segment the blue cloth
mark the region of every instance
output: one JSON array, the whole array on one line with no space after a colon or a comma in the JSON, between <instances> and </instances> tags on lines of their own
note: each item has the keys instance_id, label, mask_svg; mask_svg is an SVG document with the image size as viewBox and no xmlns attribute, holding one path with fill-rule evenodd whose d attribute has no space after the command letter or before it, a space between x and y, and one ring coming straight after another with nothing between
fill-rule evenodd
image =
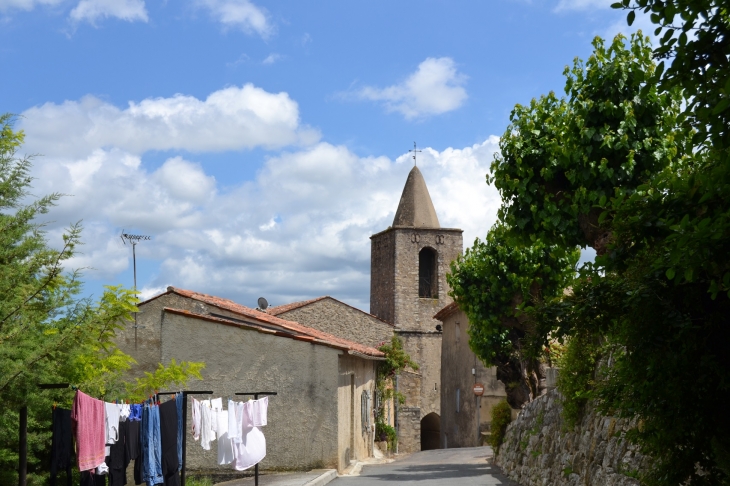
<instances>
[{"instance_id":1,"label":"blue cloth","mask_svg":"<svg viewBox=\"0 0 730 486\"><path fill-rule=\"evenodd\" d=\"M164 479L162 472L162 455L159 408L155 405L145 405L142 414L142 421L140 427L140 433L143 465L142 463L142 479L150 486L163 483Z\"/></svg>"},{"instance_id":2,"label":"blue cloth","mask_svg":"<svg viewBox=\"0 0 730 486\"><path fill-rule=\"evenodd\" d=\"M183 461L182 456L182 446L184 426L183 425L183 393L179 393L175 396L177 412L178 427L177 442L178 459L179 465L178 470L179 472L182 468Z\"/></svg>"},{"instance_id":3,"label":"blue cloth","mask_svg":"<svg viewBox=\"0 0 730 486\"><path fill-rule=\"evenodd\" d=\"M142 405L140 404L131 404L130 407L130 413L129 420L132 421L140 421L142 417Z\"/></svg>"}]
</instances>

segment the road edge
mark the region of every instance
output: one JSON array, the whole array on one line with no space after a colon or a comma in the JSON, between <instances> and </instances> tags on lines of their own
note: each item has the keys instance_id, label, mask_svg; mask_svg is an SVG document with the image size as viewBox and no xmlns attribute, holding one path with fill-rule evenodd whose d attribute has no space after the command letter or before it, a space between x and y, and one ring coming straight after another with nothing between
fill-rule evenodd
<instances>
[{"instance_id":1,"label":"road edge","mask_svg":"<svg viewBox=\"0 0 730 486\"><path fill-rule=\"evenodd\" d=\"M325 470L325 472L316 478L306 483L304 486L323 486L327 484L333 480L337 478L337 471L334 469L328 469L330 470Z\"/></svg>"}]
</instances>

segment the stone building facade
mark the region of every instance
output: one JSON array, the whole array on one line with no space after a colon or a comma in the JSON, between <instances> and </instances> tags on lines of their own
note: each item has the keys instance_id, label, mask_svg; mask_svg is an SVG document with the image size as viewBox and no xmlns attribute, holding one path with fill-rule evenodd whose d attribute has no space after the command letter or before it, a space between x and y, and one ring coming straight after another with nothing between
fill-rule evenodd
<instances>
[{"instance_id":1,"label":"stone building facade","mask_svg":"<svg viewBox=\"0 0 730 486\"><path fill-rule=\"evenodd\" d=\"M441 321L443 327L441 355L441 444L442 448L473 447L481 445L483 435L491 431L491 413L494 406L506 397L504 385L496 379L496 367L487 367L478 359L469 346L469 322L466 315L459 309L456 303L451 303L436 314L435 318ZM483 396L476 396L473 391L473 386L478 383L484 386Z\"/></svg>"},{"instance_id":2,"label":"stone building facade","mask_svg":"<svg viewBox=\"0 0 730 486\"><path fill-rule=\"evenodd\" d=\"M399 451L408 452L439 447L440 439L441 339L441 333L436 327L439 323L433 316L442 308L451 302L446 277L451 262L461 254L463 249L462 229L441 228L424 179L419 169L415 165L408 176L392 226L371 237L371 293L370 312L375 316L394 325L396 334L403 340L405 350L419 365L419 371L402 373L398 380L398 390L406 395L406 403L398 408L397 425L399 436Z\"/></svg>"},{"instance_id":3,"label":"stone building facade","mask_svg":"<svg viewBox=\"0 0 730 486\"><path fill-rule=\"evenodd\" d=\"M348 340L374 347L379 347L380 343L389 342L393 334L394 329L393 325L363 311L330 296L324 296L310 300L272 307L266 310L268 314L294 321Z\"/></svg>"},{"instance_id":4,"label":"stone building facade","mask_svg":"<svg viewBox=\"0 0 730 486\"><path fill-rule=\"evenodd\" d=\"M131 373L138 376L155 370L159 363L167 363L171 360L205 362L202 382L191 382L188 387L215 391L213 397L234 397L235 392L276 391L278 395L270 399L268 424L264 430L267 442L267 455L260 465L265 470L336 468L341 471L353 461L372 457L374 437L372 405L377 365L384 355L376 349L243 306L229 300L169 286L167 292L139 304L137 336L132 325L119 331L116 338L119 348L138 360ZM230 466L217 465L217 445L213 441L211 450L205 451L192 439L190 421L187 426L187 470L219 475L223 473L234 474Z\"/></svg>"}]
</instances>

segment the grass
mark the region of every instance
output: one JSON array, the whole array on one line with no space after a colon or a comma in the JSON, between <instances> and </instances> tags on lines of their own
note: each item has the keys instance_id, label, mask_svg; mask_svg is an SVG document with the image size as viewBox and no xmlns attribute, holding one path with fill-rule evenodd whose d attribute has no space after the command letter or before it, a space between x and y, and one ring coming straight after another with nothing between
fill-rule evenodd
<instances>
[{"instance_id":1,"label":"grass","mask_svg":"<svg viewBox=\"0 0 730 486\"><path fill-rule=\"evenodd\" d=\"M213 486L213 480L208 477L196 478L198 477L191 477L186 479L186 486Z\"/></svg>"}]
</instances>

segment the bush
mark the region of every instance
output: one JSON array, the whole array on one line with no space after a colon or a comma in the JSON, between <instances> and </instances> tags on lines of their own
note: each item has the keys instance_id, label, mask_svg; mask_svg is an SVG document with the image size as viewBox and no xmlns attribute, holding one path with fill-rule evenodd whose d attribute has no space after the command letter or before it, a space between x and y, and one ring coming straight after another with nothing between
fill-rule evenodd
<instances>
[{"instance_id":1,"label":"bush","mask_svg":"<svg viewBox=\"0 0 730 486\"><path fill-rule=\"evenodd\" d=\"M489 445L494 449L495 453L498 453L500 447L503 442L508 424L511 422L512 418L511 408L506 400L502 400L494 407L492 411L491 434L489 440Z\"/></svg>"},{"instance_id":2,"label":"bush","mask_svg":"<svg viewBox=\"0 0 730 486\"><path fill-rule=\"evenodd\" d=\"M376 438L380 441L387 441L390 450L395 450L395 446L397 443L397 432L395 428L387 424L380 422L376 422Z\"/></svg>"}]
</instances>

